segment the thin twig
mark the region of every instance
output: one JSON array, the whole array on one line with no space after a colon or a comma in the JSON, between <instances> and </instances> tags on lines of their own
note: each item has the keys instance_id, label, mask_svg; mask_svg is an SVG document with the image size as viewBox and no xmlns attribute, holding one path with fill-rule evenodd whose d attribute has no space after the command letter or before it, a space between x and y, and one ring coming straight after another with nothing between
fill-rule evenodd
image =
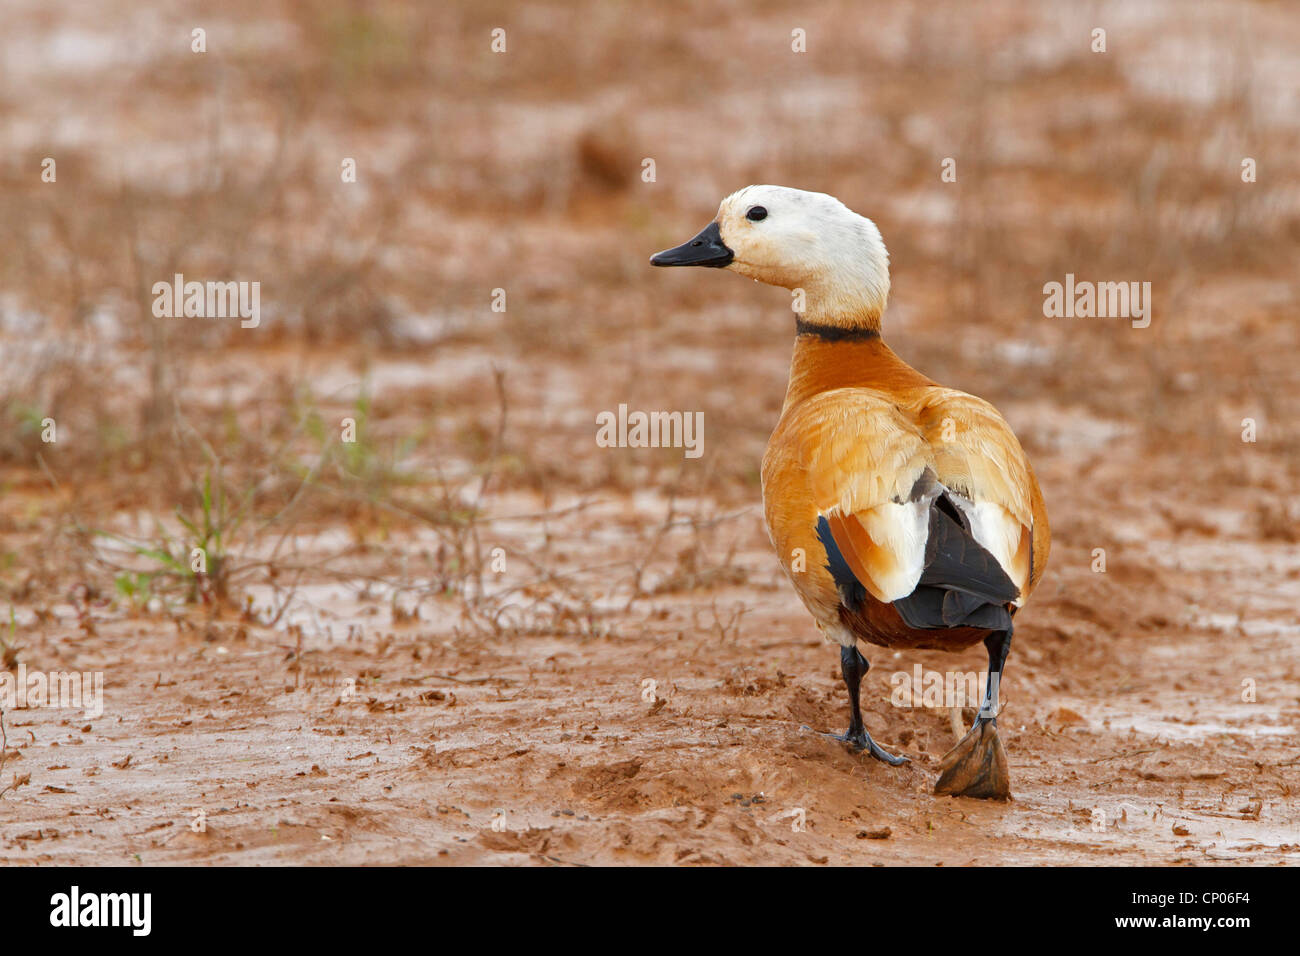
<instances>
[{"instance_id":1,"label":"thin twig","mask_svg":"<svg viewBox=\"0 0 1300 956\"><path fill-rule=\"evenodd\" d=\"M1148 754L1156 752L1156 748L1148 748L1118 753L1094 759L1092 763L1098 763L1110 760Z\"/></svg>"}]
</instances>

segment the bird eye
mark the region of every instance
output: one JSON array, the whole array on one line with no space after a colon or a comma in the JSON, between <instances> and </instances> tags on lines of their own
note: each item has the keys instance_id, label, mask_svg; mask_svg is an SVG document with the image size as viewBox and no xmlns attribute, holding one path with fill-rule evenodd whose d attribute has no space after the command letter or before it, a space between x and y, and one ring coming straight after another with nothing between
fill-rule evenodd
<instances>
[{"instance_id":1,"label":"bird eye","mask_svg":"<svg viewBox=\"0 0 1300 956\"><path fill-rule=\"evenodd\" d=\"M768 213L764 206L754 206L749 209L746 214L746 218L751 221L760 221L766 218Z\"/></svg>"}]
</instances>

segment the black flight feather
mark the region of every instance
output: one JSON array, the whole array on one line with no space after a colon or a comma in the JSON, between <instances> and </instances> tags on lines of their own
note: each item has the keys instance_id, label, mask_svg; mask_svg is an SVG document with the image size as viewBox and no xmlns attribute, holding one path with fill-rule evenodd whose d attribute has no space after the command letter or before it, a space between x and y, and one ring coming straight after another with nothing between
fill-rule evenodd
<instances>
[{"instance_id":1,"label":"black flight feather","mask_svg":"<svg viewBox=\"0 0 1300 956\"><path fill-rule=\"evenodd\" d=\"M976 541L962 512L942 494L931 505L929 534L926 547L925 568L913 593L893 604L908 625L915 628L974 627L1002 629L1010 626L1010 614L1004 605L1018 598L1020 592L991 553Z\"/></svg>"}]
</instances>

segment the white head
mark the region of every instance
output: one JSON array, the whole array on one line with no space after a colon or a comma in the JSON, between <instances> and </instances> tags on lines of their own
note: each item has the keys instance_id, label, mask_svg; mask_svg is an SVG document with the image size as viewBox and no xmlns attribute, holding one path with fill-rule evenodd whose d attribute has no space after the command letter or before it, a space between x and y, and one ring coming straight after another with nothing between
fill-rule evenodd
<instances>
[{"instance_id":1,"label":"white head","mask_svg":"<svg viewBox=\"0 0 1300 956\"><path fill-rule=\"evenodd\" d=\"M654 255L651 264L664 266L697 265L726 268L761 282L804 291L804 321L852 329L878 328L889 290L888 254L876 225L827 194L770 185L753 185L736 192L722 201L715 221L688 243Z\"/></svg>"}]
</instances>

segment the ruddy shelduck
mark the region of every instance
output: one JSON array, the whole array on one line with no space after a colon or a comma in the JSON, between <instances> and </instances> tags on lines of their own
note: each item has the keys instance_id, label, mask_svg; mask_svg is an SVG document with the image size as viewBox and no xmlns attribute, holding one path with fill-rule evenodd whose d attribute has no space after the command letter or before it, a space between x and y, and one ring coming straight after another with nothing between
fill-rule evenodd
<instances>
[{"instance_id":1,"label":"ruddy shelduck","mask_svg":"<svg viewBox=\"0 0 1300 956\"><path fill-rule=\"evenodd\" d=\"M999 799L1009 797L1007 759L997 732L999 683L1011 643L1014 616L1041 578L1048 558L1050 533L1040 488L1018 439L994 406L979 398L937 384L906 364L881 339L881 319L890 286L887 252L876 225L827 194L756 184L723 199L715 220L690 241L651 257L655 266L703 266L727 269L752 279L792 290L796 304L796 336L786 398L761 466L766 525L781 564L824 635L841 646L841 669L850 699L851 722L845 735L829 735L894 766L906 762L873 742L862 721L858 688L870 665L857 648L858 639L888 648L927 648L958 651L983 641L989 657L988 686L973 726L941 762L936 792Z\"/></svg>"}]
</instances>

